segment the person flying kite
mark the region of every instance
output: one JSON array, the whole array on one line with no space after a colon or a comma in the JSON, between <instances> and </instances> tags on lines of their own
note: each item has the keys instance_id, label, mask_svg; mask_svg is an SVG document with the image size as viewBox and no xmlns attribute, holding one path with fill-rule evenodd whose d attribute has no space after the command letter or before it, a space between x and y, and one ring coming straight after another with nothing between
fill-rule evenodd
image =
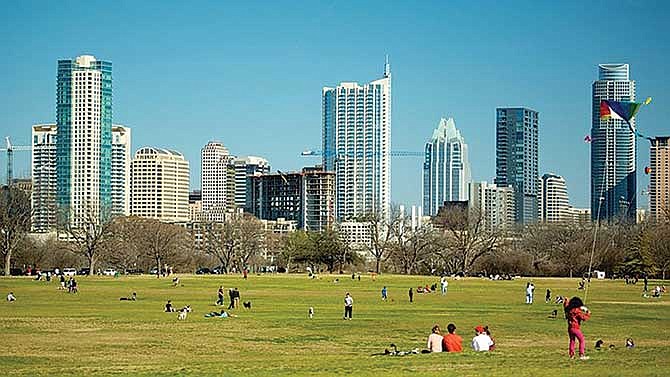
<instances>
[{"instance_id":1,"label":"person flying kite","mask_svg":"<svg viewBox=\"0 0 670 377\"><path fill-rule=\"evenodd\" d=\"M639 137L651 140L651 138L643 135L634 128L630 121L638 112L642 105L648 105L652 100L650 96L643 103L629 102L623 102L608 100L602 100L600 104L600 119L602 120L617 119L625 121L632 133Z\"/></svg>"}]
</instances>

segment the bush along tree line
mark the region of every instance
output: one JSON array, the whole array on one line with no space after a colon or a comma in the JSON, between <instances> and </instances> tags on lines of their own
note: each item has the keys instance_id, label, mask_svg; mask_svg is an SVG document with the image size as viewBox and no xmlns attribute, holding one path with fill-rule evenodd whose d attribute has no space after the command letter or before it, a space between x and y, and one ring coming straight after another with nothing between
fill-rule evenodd
<instances>
[{"instance_id":1,"label":"bush along tree line","mask_svg":"<svg viewBox=\"0 0 670 377\"><path fill-rule=\"evenodd\" d=\"M594 242L594 223L543 223L508 229L492 227L481 214L466 207L455 207L442 210L429 224L415 225L394 206L388 214L372 213L352 219L364 223L370 241L359 245L346 244L336 226L319 231L298 231L287 233L277 233L249 214L232 215L225 223L203 222L192 228L138 217L114 217L104 211L87 210L79 214L80 223L70 221L75 214L65 211L59 212L56 236L36 236L30 233L31 213L29 196L15 187L4 187L0 192L0 246L4 274L9 274L12 267L37 266L43 269L70 267L88 267L91 274L102 268L112 267L120 271L155 271L159 276L163 266L171 266L175 272L192 272L199 267L216 267L223 273L264 266L273 266L275 271L297 272L306 270L339 273L350 270L407 274L434 274L556 276L580 277L587 273L593 249L593 269L603 271L609 276L655 276L666 279L670 268L670 211L660 221L635 224L617 222L600 225Z\"/></svg>"}]
</instances>

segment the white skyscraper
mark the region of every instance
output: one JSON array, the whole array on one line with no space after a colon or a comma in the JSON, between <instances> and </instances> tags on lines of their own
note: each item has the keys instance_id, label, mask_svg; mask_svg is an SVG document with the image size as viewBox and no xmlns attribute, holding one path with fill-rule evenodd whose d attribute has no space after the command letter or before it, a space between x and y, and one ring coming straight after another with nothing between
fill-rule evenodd
<instances>
[{"instance_id":1,"label":"white skyscraper","mask_svg":"<svg viewBox=\"0 0 670 377\"><path fill-rule=\"evenodd\" d=\"M486 182L471 182L469 189L469 207L472 212L473 216L484 216L484 222L488 230L509 228L513 226L515 222L515 190L511 187L500 187L495 184L490 184Z\"/></svg>"},{"instance_id":2,"label":"white skyscraper","mask_svg":"<svg viewBox=\"0 0 670 377\"><path fill-rule=\"evenodd\" d=\"M111 183L112 207L112 216L128 216L130 213L130 186L131 146L131 129L121 125L113 125L112 130L112 160Z\"/></svg>"},{"instance_id":3,"label":"white skyscraper","mask_svg":"<svg viewBox=\"0 0 670 377\"><path fill-rule=\"evenodd\" d=\"M541 214L540 221L545 222L568 222L572 217L570 212L570 208L566 183L563 177L549 173L542 176L540 190L541 188L541 206Z\"/></svg>"},{"instance_id":4,"label":"white skyscraper","mask_svg":"<svg viewBox=\"0 0 670 377\"><path fill-rule=\"evenodd\" d=\"M223 222L226 212L234 210L235 198L235 170L231 168L231 164L235 157L231 155L228 150L221 142L215 141L210 141L201 149L201 170L202 209L206 217L212 221Z\"/></svg>"},{"instance_id":5,"label":"white skyscraper","mask_svg":"<svg viewBox=\"0 0 670 377\"><path fill-rule=\"evenodd\" d=\"M56 140L57 128L56 124L39 124L32 127L32 151L31 168L33 183L33 189L31 199L33 211L32 224L33 231L38 232L46 232L54 228L56 224L56 187L57 183L56 164Z\"/></svg>"},{"instance_id":6,"label":"white skyscraper","mask_svg":"<svg viewBox=\"0 0 670 377\"><path fill-rule=\"evenodd\" d=\"M426 210L428 215L433 216L437 215L439 207L446 201L468 201L468 186L471 180L470 166L468 156L468 148L461 134L456 128L453 118L446 119L442 118L431 139L425 144L425 159L423 169L423 206Z\"/></svg>"},{"instance_id":7,"label":"white skyscraper","mask_svg":"<svg viewBox=\"0 0 670 377\"><path fill-rule=\"evenodd\" d=\"M334 171L336 175L336 216L339 221L353 218L374 211L381 212L384 216L388 216L390 207L390 167L391 125L391 77L390 66L387 59L382 78L363 85L353 82L343 82L335 87L323 87L322 94L323 125L322 130L323 146L323 166L326 171Z\"/></svg>"},{"instance_id":8,"label":"white skyscraper","mask_svg":"<svg viewBox=\"0 0 670 377\"><path fill-rule=\"evenodd\" d=\"M131 167L131 195L130 210L132 215L148 218L152 218L167 222L189 222L189 164L180 152L159 148L145 147L136 151Z\"/></svg>"},{"instance_id":9,"label":"white skyscraper","mask_svg":"<svg viewBox=\"0 0 670 377\"><path fill-rule=\"evenodd\" d=\"M84 55L76 58L58 61L56 122L57 126L57 181L56 202L64 221L68 222L75 228L81 227L90 219L98 219L111 214L112 108L112 63L98 60L93 56Z\"/></svg>"}]
</instances>

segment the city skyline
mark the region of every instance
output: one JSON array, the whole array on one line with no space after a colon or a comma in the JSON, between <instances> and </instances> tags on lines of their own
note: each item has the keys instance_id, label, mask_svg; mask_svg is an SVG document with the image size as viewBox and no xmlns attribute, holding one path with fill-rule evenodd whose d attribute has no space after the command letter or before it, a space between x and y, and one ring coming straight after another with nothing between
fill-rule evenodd
<instances>
[{"instance_id":1,"label":"city skyline","mask_svg":"<svg viewBox=\"0 0 670 377\"><path fill-rule=\"evenodd\" d=\"M557 5L533 4L538 16L525 25L491 36L490 29L506 25L495 18L501 7L495 4L480 13L475 5L453 6L429 3L413 6L395 6L381 11L389 23L402 27L384 28L385 39L366 51L337 53L316 43L332 33L320 31L309 35L303 31L322 23L330 25L350 11L350 7L306 6L304 10L284 6L288 21L304 25L267 39L255 34L216 49L206 49L213 37L198 39L221 25L215 36L231 36L236 25L246 31L250 26L234 19L253 14L260 6L222 8L211 4L212 17L186 9L160 10L154 32L142 27L121 32L100 45L100 31L92 30L88 36L62 34L91 25L91 18L75 16L81 11L73 8L72 25L64 26L50 19L43 25L44 34L36 35L26 31L26 17L43 17L59 10L54 7L32 7L28 4L10 4L3 17L3 34L8 36L9 59L3 62L0 79L8 87L0 99L7 110L0 115L1 136L10 136L16 145L30 145L30 126L55 121L54 61L86 53L114 62L114 122L133 128L133 153L145 144L180 150L192 164L192 188L200 181L198 150L209 140L220 138L241 155L264 155L278 170L297 170L316 161L298 157L302 150L320 146L319 89L326 83L346 81L365 82L378 75L379 61L388 53L394 68L394 123L391 149L420 151L435 118L443 115L458 118L461 131L470 146L473 180L491 180L494 174L495 107L527 106L541 112L543 127L540 137L540 172L552 171L566 178L572 206L588 207L590 192L589 147L581 141L590 128L590 86L599 63L629 63L634 71L639 97L654 96L654 102L638 119L639 128L651 136L668 134L668 79L661 68L669 52L663 36L668 30L658 9L630 3L605 8L577 2ZM395 158L392 164L392 203L421 204L421 158ZM202 17L204 21L177 34L174 49L149 42L176 21L173 11L188 19ZM380 39L380 33L356 15L345 23L361 26L361 35L342 31L336 45ZM641 40L625 30L593 33L608 22L587 16L597 11L604 18L626 18L637 27L637 34L646 36ZM514 56L503 47L515 44L531 49L544 44L548 37L557 41L555 50L530 57ZM642 172L649 160L648 145L638 144L638 194L649 184ZM464 17L454 20L453 27L431 37L431 30L438 30L440 16L456 12ZM15 153L15 177L29 174L29 153ZM270 26L286 23L268 12L260 14L257 22ZM142 4L129 19L144 22L151 8ZM197 67L208 74L193 75L186 83L180 73ZM556 14L574 14L572 19L555 22ZM413 41L421 35L428 47L419 47ZM647 206L647 198L638 196L639 208ZM477 44L469 40L481 40L485 34L490 42ZM606 41L614 39L623 42L614 47ZM493 25L480 31L476 30L488 21ZM268 54L277 55L272 59L257 59ZM575 150L569 155L562 153L566 147ZM213 22L220 15L227 23ZM310 60L316 57L324 63L315 64ZM120 14L122 6L109 17ZM254 89L263 81L262 91Z\"/></svg>"}]
</instances>

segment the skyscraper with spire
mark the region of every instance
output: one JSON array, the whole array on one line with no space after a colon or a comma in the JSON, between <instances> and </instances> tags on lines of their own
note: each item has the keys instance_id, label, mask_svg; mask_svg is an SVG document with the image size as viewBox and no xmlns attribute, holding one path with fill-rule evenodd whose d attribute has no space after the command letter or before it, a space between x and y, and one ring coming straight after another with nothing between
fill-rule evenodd
<instances>
[{"instance_id":1,"label":"skyscraper with spire","mask_svg":"<svg viewBox=\"0 0 670 377\"><path fill-rule=\"evenodd\" d=\"M423 207L426 214L432 216L437 215L438 209L446 201L468 201L468 186L471 180L471 174L468 156L468 147L460 133L456 128L453 118L446 119L442 118L433 133L432 138L425 144L425 158L423 168Z\"/></svg>"},{"instance_id":2,"label":"skyscraper with spire","mask_svg":"<svg viewBox=\"0 0 670 377\"><path fill-rule=\"evenodd\" d=\"M384 66L383 77L362 85L355 82L343 82L335 87L323 87L322 92L322 141L323 165L326 171L336 171L336 218L341 221L351 219L374 211L388 217L390 206L390 167L391 123L391 71L387 56Z\"/></svg>"},{"instance_id":3,"label":"skyscraper with spire","mask_svg":"<svg viewBox=\"0 0 670 377\"><path fill-rule=\"evenodd\" d=\"M635 101L635 81L629 79L629 64L600 64L598 68L599 72L598 80L594 81L592 87L591 172L591 215L593 220L619 221L623 219L635 222L637 205L636 198L636 147L635 136L624 121L616 119L605 120L600 118L600 102L604 100L627 101ZM635 128L635 119L631 119L631 125Z\"/></svg>"}]
</instances>

